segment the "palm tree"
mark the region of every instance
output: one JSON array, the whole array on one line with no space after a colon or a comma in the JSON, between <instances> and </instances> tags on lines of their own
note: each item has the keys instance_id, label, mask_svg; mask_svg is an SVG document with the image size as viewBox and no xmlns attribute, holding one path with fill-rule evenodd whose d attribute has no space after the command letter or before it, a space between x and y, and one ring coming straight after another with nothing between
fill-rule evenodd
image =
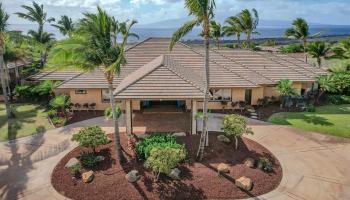
<instances>
[{"instance_id":1,"label":"palm tree","mask_svg":"<svg viewBox=\"0 0 350 200\"><path fill-rule=\"evenodd\" d=\"M318 67L321 67L322 62L321 59L325 57L329 51L330 49L330 48L325 42L321 41L311 42L307 47L307 53L312 56L312 57L317 59Z\"/></svg>"},{"instance_id":2,"label":"palm tree","mask_svg":"<svg viewBox=\"0 0 350 200\"><path fill-rule=\"evenodd\" d=\"M332 50L336 55L338 57L342 59L350 59L350 36L348 39L340 41L336 46L332 48Z\"/></svg>"},{"instance_id":3,"label":"palm tree","mask_svg":"<svg viewBox=\"0 0 350 200\"><path fill-rule=\"evenodd\" d=\"M309 27L308 23L302 18L298 18L294 20L292 24L293 26L292 28L288 28L285 32L285 36L288 37L294 38L295 39L300 40L300 41L304 48L305 60L307 63L307 56L306 52L307 46L307 38L310 36ZM317 35L319 34L314 34Z\"/></svg>"},{"instance_id":4,"label":"palm tree","mask_svg":"<svg viewBox=\"0 0 350 200\"><path fill-rule=\"evenodd\" d=\"M74 24L71 18L65 15L64 15L60 17L62 18L56 23L58 24L53 24L52 26L58 29L64 36L68 35L70 38L72 33L75 29Z\"/></svg>"},{"instance_id":5,"label":"palm tree","mask_svg":"<svg viewBox=\"0 0 350 200\"><path fill-rule=\"evenodd\" d=\"M223 27L223 31L226 36L236 36L237 38L238 43L240 43L240 37L243 31L239 25L239 24L236 23L235 16L231 16L225 20L225 22L227 25Z\"/></svg>"},{"instance_id":6,"label":"palm tree","mask_svg":"<svg viewBox=\"0 0 350 200\"><path fill-rule=\"evenodd\" d=\"M224 33L222 29L221 24L213 20L213 21L210 22L210 37L214 39L216 43L217 48L220 49L220 38L224 36Z\"/></svg>"},{"instance_id":7,"label":"palm tree","mask_svg":"<svg viewBox=\"0 0 350 200\"><path fill-rule=\"evenodd\" d=\"M229 19L232 20L239 28L240 31L241 29L243 33L245 33L247 42L249 47L251 46L251 38L252 34L260 34L256 31L255 31L259 23L259 17L258 13L256 9L252 9L252 12L247 9L243 9L238 15L231 18Z\"/></svg>"},{"instance_id":8,"label":"palm tree","mask_svg":"<svg viewBox=\"0 0 350 200\"><path fill-rule=\"evenodd\" d=\"M48 18L47 14L44 10L44 8L42 4L40 5L33 1L32 3L32 7L30 6L24 5L20 6L26 10L26 12L18 12L14 14L16 14L20 17L24 19L28 20L32 22L36 22L38 25L38 29L37 31L33 30L29 30L28 33L34 40L43 45L42 51L40 53L40 65L41 69L45 64L47 59L47 54L48 50L50 47L49 43L53 38L53 34L48 33L43 30L45 23L50 23L56 20L52 17Z\"/></svg>"},{"instance_id":9,"label":"palm tree","mask_svg":"<svg viewBox=\"0 0 350 200\"><path fill-rule=\"evenodd\" d=\"M279 93L282 98L281 107L284 107L288 101L289 97L296 96L298 95L296 90L293 87L293 82L287 79L283 80L278 81L276 88L277 92Z\"/></svg>"},{"instance_id":10,"label":"palm tree","mask_svg":"<svg viewBox=\"0 0 350 200\"><path fill-rule=\"evenodd\" d=\"M333 76L325 75L318 77L316 81L319 87L319 92L317 98L317 102L319 102L320 97L326 92L336 92L337 90L336 85L335 85Z\"/></svg>"},{"instance_id":11,"label":"palm tree","mask_svg":"<svg viewBox=\"0 0 350 200\"><path fill-rule=\"evenodd\" d=\"M40 5L33 1L32 3L32 7L30 6L24 5L20 6L26 10L26 12L18 12L14 14L16 14L20 17L30 21L32 22L36 22L38 24L38 28L37 33L36 31L37 37L36 38L38 42L43 43L44 43L43 39L44 35L43 27L46 22L50 23L53 21L55 21L55 19L51 17L49 18L47 18L47 13L45 12L42 4ZM33 31L34 30L30 31L33 32Z\"/></svg>"},{"instance_id":12,"label":"palm tree","mask_svg":"<svg viewBox=\"0 0 350 200\"><path fill-rule=\"evenodd\" d=\"M10 106L8 98L7 86L5 79L5 71L4 54L6 53L5 50L5 33L7 29L7 22L9 18L9 15L7 14L2 6L2 3L0 3L0 75L2 90L4 97L4 102L5 102L7 118L11 118L12 114L11 113L11 106Z\"/></svg>"},{"instance_id":13,"label":"palm tree","mask_svg":"<svg viewBox=\"0 0 350 200\"><path fill-rule=\"evenodd\" d=\"M207 127L208 115L207 117L208 109L208 104L210 93L209 65L209 48L210 26L210 21L214 16L215 0L204 0L200 1L196 0L185 0L185 7L188 9L189 15L194 16L194 19L185 23L185 24L173 33L173 35L169 47L171 51L177 41L178 41L188 33L196 26L202 25L202 31L204 40L205 50L205 68L206 86L206 90L204 99L203 110L203 127L200 142L199 148L197 153L197 157L201 160L203 158L204 150L204 146L208 144L208 134Z\"/></svg>"},{"instance_id":14,"label":"palm tree","mask_svg":"<svg viewBox=\"0 0 350 200\"><path fill-rule=\"evenodd\" d=\"M102 69L108 85L109 92L114 124L116 152L119 158L120 163L126 162L125 161L120 143L119 128L118 118L117 116L115 99L113 93L113 85L114 77L119 75L121 65L126 62L124 55L126 43L131 29L136 20L126 25L125 33L121 43L114 43L113 38L113 18L108 15L104 10L97 6L98 11L97 14L93 13L84 13L84 17L78 25L77 34L73 34L73 36L56 44L50 52L49 61L50 64L55 64L60 65L64 64L69 66L74 65L86 70L91 70Z\"/></svg>"}]
</instances>

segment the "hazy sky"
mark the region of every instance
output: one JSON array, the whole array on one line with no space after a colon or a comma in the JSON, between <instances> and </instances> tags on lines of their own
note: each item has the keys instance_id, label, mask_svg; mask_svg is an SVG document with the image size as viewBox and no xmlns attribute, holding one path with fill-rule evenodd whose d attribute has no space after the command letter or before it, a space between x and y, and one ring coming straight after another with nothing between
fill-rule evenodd
<instances>
[{"instance_id":1,"label":"hazy sky","mask_svg":"<svg viewBox=\"0 0 350 200\"><path fill-rule=\"evenodd\" d=\"M260 14L260 18L264 20L291 20L297 17L301 17L306 18L309 22L328 24L337 24L350 25L350 0L216 0L217 7L215 12L219 19L232 15L245 8L256 8ZM140 24L145 24L170 19L181 18L186 17L187 13L182 0L37 0L38 3L43 3L48 15L56 18L63 14L71 16L74 19L81 17L81 13L85 11L94 11L97 5L101 6L111 14L122 20L136 18ZM10 23L17 24L28 23L28 22L15 16L13 13L23 10L19 5L26 4L31 4L31 0L1 0L3 3L7 12L11 14Z\"/></svg>"}]
</instances>

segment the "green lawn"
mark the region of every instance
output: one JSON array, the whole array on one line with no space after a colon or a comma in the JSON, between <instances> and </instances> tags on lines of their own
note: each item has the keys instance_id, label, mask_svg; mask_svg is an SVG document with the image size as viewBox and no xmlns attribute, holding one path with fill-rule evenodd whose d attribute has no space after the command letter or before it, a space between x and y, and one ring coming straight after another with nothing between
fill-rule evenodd
<instances>
[{"instance_id":1,"label":"green lawn","mask_svg":"<svg viewBox=\"0 0 350 200\"><path fill-rule=\"evenodd\" d=\"M25 136L31 135L37 132L36 129L39 127L43 127L45 130L53 128L50 124L46 116L45 108L39 105L31 104L16 104L12 105L13 110L15 114L16 118L10 119L7 123L6 113L4 104L0 104L0 141L8 140L9 139L13 139Z\"/></svg>"},{"instance_id":2,"label":"green lawn","mask_svg":"<svg viewBox=\"0 0 350 200\"><path fill-rule=\"evenodd\" d=\"M314 113L308 112L304 112L292 113L294 112L286 113L277 113L273 115L269 118L269 122L281 125L287 125L309 131L312 131L337 136L350 138L350 105L328 105L324 106L318 107Z\"/></svg>"}]
</instances>

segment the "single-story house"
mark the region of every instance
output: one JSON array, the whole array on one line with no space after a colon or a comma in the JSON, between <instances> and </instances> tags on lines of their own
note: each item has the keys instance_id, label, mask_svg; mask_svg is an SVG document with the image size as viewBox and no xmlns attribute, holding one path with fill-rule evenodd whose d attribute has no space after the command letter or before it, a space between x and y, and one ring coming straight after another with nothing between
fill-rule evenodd
<instances>
[{"instance_id":1,"label":"single-story house","mask_svg":"<svg viewBox=\"0 0 350 200\"><path fill-rule=\"evenodd\" d=\"M192 112L193 123L191 131L195 132L195 117L197 110L202 108L205 89L204 48L193 48L181 42L176 43L172 51L167 50L171 39L163 38L150 38L128 48L126 52L127 63L122 66L120 74L114 81L114 95L117 102L121 102L122 108L126 111L127 123L127 131L131 132L131 112L159 106L182 107ZM209 103L209 109L232 109L234 104L228 103L223 107L223 101L228 102L244 101L251 105L256 105L259 98L266 96L278 96L275 87L278 80L287 79L293 81L293 85L302 95L313 87L315 78L327 72L314 67L300 60L281 54L266 52L253 51L245 49L212 49L210 53L210 85L212 97ZM110 106L107 83L101 69L91 72L69 74L65 76L56 75L64 81L54 89L56 93L65 93L69 95L72 103L95 103L98 110L102 110ZM61 72L50 72L47 77L52 77ZM46 79L44 75L37 75L42 80Z\"/></svg>"}]
</instances>

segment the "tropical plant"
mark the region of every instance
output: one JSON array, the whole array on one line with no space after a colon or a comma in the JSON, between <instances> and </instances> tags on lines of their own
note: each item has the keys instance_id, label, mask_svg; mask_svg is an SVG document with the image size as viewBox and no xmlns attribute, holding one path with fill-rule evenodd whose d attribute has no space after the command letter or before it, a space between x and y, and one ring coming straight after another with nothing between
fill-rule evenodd
<instances>
[{"instance_id":1,"label":"tropical plant","mask_svg":"<svg viewBox=\"0 0 350 200\"><path fill-rule=\"evenodd\" d=\"M109 107L108 108L104 110L104 116L108 119L113 119L113 114L112 109L113 108ZM115 111L117 115L117 117L118 119L121 115L122 111L120 107L120 105L116 105L116 111Z\"/></svg>"},{"instance_id":2,"label":"tropical plant","mask_svg":"<svg viewBox=\"0 0 350 200\"><path fill-rule=\"evenodd\" d=\"M73 32L75 29L74 24L71 18L65 15L62 15L60 20L56 23L58 24L52 24L52 26L58 29L64 36L69 35L67 36L71 37Z\"/></svg>"},{"instance_id":3,"label":"tropical plant","mask_svg":"<svg viewBox=\"0 0 350 200\"><path fill-rule=\"evenodd\" d=\"M307 45L307 38L310 37L309 26L305 19L299 18L298 18L294 20L292 24L293 26L292 28L288 28L285 32L285 36L288 37L290 37L299 40L303 46L304 50L305 57L306 63L307 61L307 57L306 53ZM320 35L319 34L319 33L316 34L312 36Z\"/></svg>"},{"instance_id":4,"label":"tropical plant","mask_svg":"<svg viewBox=\"0 0 350 200\"><path fill-rule=\"evenodd\" d=\"M236 23L236 16L231 16L225 20L226 25L223 27L223 31L226 36L235 36L237 39L238 43L240 43L240 38L243 31L241 26L240 25Z\"/></svg>"},{"instance_id":5,"label":"tropical plant","mask_svg":"<svg viewBox=\"0 0 350 200\"><path fill-rule=\"evenodd\" d=\"M348 39L340 41L339 43L332 48L332 50L335 54L338 57L344 59L350 59L350 36Z\"/></svg>"},{"instance_id":6,"label":"tropical plant","mask_svg":"<svg viewBox=\"0 0 350 200\"><path fill-rule=\"evenodd\" d=\"M210 23L211 24L210 29L210 37L214 39L216 43L217 48L219 49L220 47L220 38L224 36L224 33L222 29L221 24L217 22L212 20Z\"/></svg>"},{"instance_id":7,"label":"tropical plant","mask_svg":"<svg viewBox=\"0 0 350 200\"><path fill-rule=\"evenodd\" d=\"M276 88L277 92L279 93L282 98L281 105L281 107L284 107L288 101L289 99L289 97L297 96L298 94L298 93L294 87L293 89L293 82L287 79L283 80L278 81Z\"/></svg>"},{"instance_id":8,"label":"tropical plant","mask_svg":"<svg viewBox=\"0 0 350 200\"><path fill-rule=\"evenodd\" d=\"M169 49L172 50L176 42L178 41L192 30L196 26L202 25L202 31L204 40L205 52L205 70L206 90L204 99L203 114L203 127L199 146L197 156L201 160L203 157L204 151L204 147L209 145L209 140L207 127L208 115L207 117L208 108L208 104L210 93L209 67L209 48L210 26L210 22L214 16L215 2L214 0L204 0L200 1L196 0L185 0L185 7L188 9L189 15L195 18L187 22L181 27L173 33L171 41L169 45Z\"/></svg>"},{"instance_id":9,"label":"tropical plant","mask_svg":"<svg viewBox=\"0 0 350 200\"><path fill-rule=\"evenodd\" d=\"M123 39L121 43L116 43L114 40L113 33L116 20L107 14L102 8L98 7L98 13L85 13L83 18L78 25L78 34L73 35L72 37L57 43L52 50L50 54L50 64L57 65L76 66L84 70L97 70L102 69L107 82L110 96L110 101L113 115L116 150L119 160L121 163L125 162L120 143L119 128L115 99L113 93L113 81L115 76L119 76L120 68L126 61L124 55L126 43L132 27L137 21L133 21L126 25L126 29L123 35Z\"/></svg>"},{"instance_id":10,"label":"tropical plant","mask_svg":"<svg viewBox=\"0 0 350 200\"><path fill-rule=\"evenodd\" d=\"M239 27L238 30L241 30L246 36L246 40L249 47L250 47L252 34L259 34L256 30L257 27L259 22L259 17L258 13L256 9L252 9L252 11L248 10L249 9L243 9L238 15L228 18L231 20Z\"/></svg>"},{"instance_id":11,"label":"tropical plant","mask_svg":"<svg viewBox=\"0 0 350 200\"><path fill-rule=\"evenodd\" d=\"M341 92L339 93L343 93L348 89L350 89L350 72L341 72L339 73L335 73L331 74L332 77L337 91Z\"/></svg>"},{"instance_id":12,"label":"tropical plant","mask_svg":"<svg viewBox=\"0 0 350 200\"><path fill-rule=\"evenodd\" d=\"M3 7L1 1L0 3L0 75L2 90L2 92L4 96L4 101L6 109L7 118L11 118L12 117L11 106L8 97L7 85L5 79L5 71L4 54L6 53L5 50L5 33L7 30L7 26L8 26L7 22L9 18L9 16L5 11Z\"/></svg>"},{"instance_id":13,"label":"tropical plant","mask_svg":"<svg viewBox=\"0 0 350 200\"><path fill-rule=\"evenodd\" d=\"M328 95L327 98L328 102L332 104L338 105L345 104L350 104L350 96L342 95Z\"/></svg>"},{"instance_id":14,"label":"tropical plant","mask_svg":"<svg viewBox=\"0 0 350 200\"><path fill-rule=\"evenodd\" d=\"M319 67L321 67L322 58L325 58L330 49L329 45L322 41L311 42L307 47L307 52L311 57L316 58L318 66Z\"/></svg>"},{"instance_id":15,"label":"tropical plant","mask_svg":"<svg viewBox=\"0 0 350 200\"><path fill-rule=\"evenodd\" d=\"M234 114L230 114L232 115L226 115L224 118L223 123L223 127L224 135L229 138L232 138L232 136L235 140L235 149L238 149L238 138L242 137L243 134L253 134L251 128L247 127L247 123L245 118L242 116Z\"/></svg>"},{"instance_id":16,"label":"tropical plant","mask_svg":"<svg viewBox=\"0 0 350 200\"><path fill-rule=\"evenodd\" d=\"M83 128L77 133L73 135L72 140L78 142L80 146L92 149L93 153L96 153L96 149L98 146L107 144L109 141L107 136L100 126L89 126Z\"/></svg>"},{"instance_id":17,"label":"tropical plant","mask_svg":"<svg viewBox=\"0 0 350 200\"><path fill-rule=\"evenodd\" d=\"M328 69L328 71L332 72L333 73L339 73L350 72L350 59L346 60L343 60L333 66Z\"/></svg>"},{"instance_id":18,"label":"tropical plant","mask_svg":"<svg viewBox=\"0 0 350 200\"><path fill-rule=\"evenodd\" d=\"M179 149L183 147L183 145L177 144L176 141L176 137L171 135L165 134L152 134L151 136L137 143L136 148L136 153L139 159L146 160L150 155L151 150L155 148L170 148Z\"/></svg>"},{"instance_id":19,"label":"tropical plant","mask_svg":"<svg viewBox=\"0 0 350 200\"><path fill-rule=\"evenodd\" d=\"M76 163L78 164L75 164L69 168L70 172L70 173L73 177L77 177L81 172L81 167L80 163Z\"/></svg>"},{"instance_id":20,"label":"tropical plant","mask_svg":"<svg viewBox=\"0 0 350 200\"><path fill-rule=\"evenodd\" d=\"M133 38L139 39L139 36L135 33L129 31L132 29L130 29L133 25L137 23L137 21L136 20L132 20L132 21L128 23L128 21L118 23L118 31L122 36L124 38L135 37Z\"/></svg>"},{"instance_id":21,"label":"tropical plant","mask_svg":"<svg viewBox=\"0 0 350 200\"><path fill-rule=\"evenodd\" d=\"M260 169L266 172L270 172L273 171L273 165L269 158L265 156L260 156L262 157L259 157L257 164Z\"/></svg>"},{"instance_id":22,"label":"tropical plant","mask_svg":"<svg viewBox=\"0 0 350 200\"><path fill-rule=\"evenodd\" d=\"M50 101L50 106L55 109L59 112L60 112L65 116L67 116L67 111L69 107L70 101L70 100L69 96L62 94L57 96Z\"/></svg>"},{"instance_id":23,"label":"tropical plant","mask_svg":"<svg viewBox=\"0 0 350 200\"><path fill-rule=\"evenodd\" d=\"M21 7L25 9L26 12L18 12L14 14L16 14L20 17L30 21L38 24L38 29L36 32L33 30L30 31L32 34L35 33L37 41L41 43L45 43L44 40L45 34L43 29L46 22L50 23L53 21L55 21L55 19L51 17L49 18L48 19L47 14L44 10L44 8L42 4L40 5L33 1L32 4L32 6L22 5Z\"/></svg>"},{"instance_id":24,"label":"tropical plant","mask_svg":"<svg viewBox=\"0 0 350 200\"><path fill-rule=\"evenodd\" d=\"M331 76L327 75L323 75L323 76L318 77L316 81L319 86L319 91L317 99L317 102L319 102L320 97L326 92L333 92L337 91L334 81L334 78Z\"/></svg>"},{"instance_id":25,"label":"tropical plant","mask_svg":"<svg viewBox=\"0 0 350 200\"><path fill-rule=\"evenodd\" d=\"M160 173L163 173L169 175L172 169L174 168L182 161L186 158L187 153L184 147L176 149L175 148L167 147L164 148L158 147L151 149L150 155L147 159L145 163L145 165L149 168L151 168L153 172L157 173L156 180L160 179L159 178Z\"/></svg>"},{"instance_id":26,"label":"tropical plant","mask_svg":"<svg viewBox=\"0 0 350 200\"><path fill-rule=\"evenodd\" d=\"M91 169L93 169L97 166L100 161L96 155L95 153L87 152L82 152L79 156L78 158L84 167Z\"/></svg>"}]
</instances>

